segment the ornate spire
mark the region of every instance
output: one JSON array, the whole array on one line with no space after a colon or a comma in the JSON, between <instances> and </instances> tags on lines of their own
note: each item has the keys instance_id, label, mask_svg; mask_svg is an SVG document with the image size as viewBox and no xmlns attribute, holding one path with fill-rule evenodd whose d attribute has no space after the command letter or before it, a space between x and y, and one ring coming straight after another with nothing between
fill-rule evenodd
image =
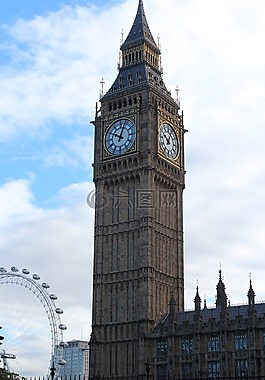
<instances>
[{"instance_id":1,"label":"ornate spire","mask_svg":"<svg viewBox=\"0 0 265 380\"><path fill-rule=\"evenodd\" d=\"M255 302L255 293L252 286L251 274L250 277L250 284L249 289L247 294L248 298L248 301L250 306L254 306Z\"/></svg>"},{"instance_id":2,"label":"ornate spire","mask_svg":"<svg viewBox=\"0 0 265 380\"><path fill-rule=\"evenodd\" d=\"M153 37L149 28L145 14L142 0L139 1L137 13L130 31L124 42L122 42L120 49L122 53L119 58L118 69L118 75L112 86L100 100L105 101L122 93L128 93L128 90L135 91L135 89L139 90L141 86L146 88L146 84L152 86L162 94L168 97L172 100L171 94L167 89L164 83L160 66L160 50Z\"/></svg>"},{"instance_id":3,"label":"ornate spire","mask_svg":"<svg viewBox=\"0 0 265 380\"><path fill-rule=\"evenodd\" d=\"M169 304L169 314L173 317L175 316L176 308L176 302L174 298L173 294L172 292L171 298Z\"/></svg>"},{"instance_id":4,"label":"ornate spire","mask_svg":"<svg viewBox=\"0 0 265 380\"><path fill-rule=\"evenodd\" d=\"M139 0L138 8L136 16L134 22L130 31L126 39L122 45L121 48L122 51L132 47L139 44L146 43L148 44L159 53L160 52L158 47L152 35L148 25L144 10L143 1Z\"/></svg>"},{"instance_id":5,"label":"ornate spire","mask_svg":"<svg viewBox=\"0 0 265 380\"><path fill-rule=\"evenodd\" d=\"M226 309L227 305L227 298L228 298L225 291L225 286L222 279L222 273L220 268L219 270L219 281L216 288L217 290L216 303L216 307L221 306L222 308L225 307Z\"/></svg>"},{"instance_id":6,"label":"ornate spire","mask_svg":"<svg viewBox=\"0 0 265 380\"><path fill-rule=\"evenodd\" d=\"M196 294L194 299L195 309L195 316L196 320L200 315L201 311L201 299L199 295L198 284L198 283L197 281Z\"/></svg>"},{"instance_id":7,"label":"ornate spire","mask_svg":"<svg viewBox=\"0 0 265 380\"><path fill-rule=\"evenodd\" d=\"M250 276L250 283L248 293L247 292L249 306L248 309L248 315L251 320L256 317L255 302L255 293L252 286L251 273Z\"/></svg>"}]
</instances>

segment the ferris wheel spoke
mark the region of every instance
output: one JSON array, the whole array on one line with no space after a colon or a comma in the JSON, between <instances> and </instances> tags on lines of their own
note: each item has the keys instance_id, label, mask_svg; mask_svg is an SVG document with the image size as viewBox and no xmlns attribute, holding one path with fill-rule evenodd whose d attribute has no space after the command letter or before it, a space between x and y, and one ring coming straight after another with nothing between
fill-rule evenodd
<instances>
[{"instance_id":1,"label":"ferris wheel spoke","mask_svg":"<svg viewBox=\"0 0 265 380\"><path fill-rule=\"evenodd\" d=\"M33 374L29 372L32 368L33 358L37 364L38 357L41 358L41 350L43 355L46 355L48 369L53 364L56 371L56 376L59 375L60 366L65 363L63 359L63 351L64 347L63 336L63 331L67 328L61 321L60 316L64 313L62 309L57 307L55 303L57 296L49 292L50 286L46 283L41 282L40 276L36 273L31 276L29 270L24 269L20 272L15 266L9 271L2 267L0 269L0 298L1 322L4 326L6 336L4 342L4 347L12 349L18 352L18 357L9 364L12 369L14 362L22 375L41 375L35 373ZM44 342L44 335L50 335L49 339L50 343ZM47 334L47 319L50 327L50 334ZM34 342L39 349L39 351L32 349ZM45 334L42 333L45 328ZM49 352L47 354L47 345ZM41 365L44 359L41 359Z\"/></svg>"}]
</instances>

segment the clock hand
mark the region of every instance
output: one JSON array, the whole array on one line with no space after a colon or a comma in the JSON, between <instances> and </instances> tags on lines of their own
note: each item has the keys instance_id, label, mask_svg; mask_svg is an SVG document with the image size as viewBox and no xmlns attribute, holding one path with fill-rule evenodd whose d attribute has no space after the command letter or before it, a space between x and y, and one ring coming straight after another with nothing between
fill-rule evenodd
<instances>
[{"instance_id":1,"label":"clock hand","mask_svg":"<svg viewBox=\"0 0 265 380\"><path fill-rule=\"evenodd\" d=\"M122 126L122 128L119 136L115 136L118 137L120 143L120 140L124 138L123 135L122 136L125 126L125 121Z\"/></svg>"},{"instance_id":2,"label":"clock hand","mask_svg":"<svg viewBox=\"0 0 265 380\"><path fill-rule=\"evenodd\" d=\"M170 145L170 140L166 135L165 133L164 136L167 141L167 145Z\"/></svg>"},{"instance_id":3,"label":"clock hand","mask_svg":"<svg viewBox=\"0 0 265 380\"><path fill-rule=\"evenodd\" d=\"M114 136L118 138L120 142L121 139L123 139L123 136L121 135L119 135L115 133Z\"/></svg>"},{"instance_id":4,"label":"clock hand","mask_svg":"<svg viewBox=\"0 0 265 380\"><path fill-rule=\"evenodd\" d=\"M118 142L120 142L122 138L123 139L124 138L123 133L123 132L125 128L125 123L123 123L123 126L122 126L120 134L114 133L114 136L118 138Z\"/></svg>"}]
</instances>

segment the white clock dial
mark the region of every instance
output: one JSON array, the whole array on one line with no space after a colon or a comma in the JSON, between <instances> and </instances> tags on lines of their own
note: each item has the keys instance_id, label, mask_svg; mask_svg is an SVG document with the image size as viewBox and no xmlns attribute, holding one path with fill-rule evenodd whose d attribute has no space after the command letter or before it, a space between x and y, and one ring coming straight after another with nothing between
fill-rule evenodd
<instances>
[{"instance_id":1,"label":"white clock dial","mask_svg":"<svg viewBox=\"0 0 265 380\"><path fill-rule=\"evenodd\" d=\"M113 123L109 128L106 133L105 138L105 146L109 153L115 155L119 155L124 153L128 151L132 146L135 141L136 137L136 129L134 124L131 120L127 119L120 119Z\"/></svg>"},{"instance_id":2,"label":"white clock dial","mask_svg":"<svg viewBox=\"0 0 265 380\"><path fill-rule=\"evenodd\" d=\"M174 159L177 157L179 148L178 139L176 133L172 127L172 126L167 123L163 123L160 127L159 135L159 139L160 145L163 151L166 156L172 159Z\"/></svg>"}]
</instances>

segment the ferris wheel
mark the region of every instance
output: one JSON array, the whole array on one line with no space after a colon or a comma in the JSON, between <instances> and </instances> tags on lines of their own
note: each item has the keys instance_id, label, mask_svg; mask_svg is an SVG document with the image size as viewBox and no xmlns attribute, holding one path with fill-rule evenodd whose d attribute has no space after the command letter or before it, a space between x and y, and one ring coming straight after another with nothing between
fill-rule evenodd
<instances>
[{"instance_id":1,"label":"ferris wheel","mask_svg":"<svg viewBox=\"0 0 265 380\"><path fill-rule=\"evenodd\" d=\"M5 337L3 344L4 351L15 358L12 362L20 361L20 371L28 371L20 375L31 375L30 370L32 371L34 366L34 360L40 361L41 365L46 361L46 372L48 366L48 373L52 369L55 380L60 375L60 367L66 363L63 357L64 348L68 345L63 340L63 331L68 328L62 323L60 317L63 313L62 309L56 306L56 300L59 298L53 293L49 292L50 287L48 283L40 281L40 276L35 273L31 275L29 269L24 269L20 272L16 267L11 267L10 271L0 266L0 295L1 323ZM47 318L50 328L50 333L47 335ZM40 364L36 366L40 369ZM16 352L8 352L10 350Z\"/></svg>"}]
</instances>

